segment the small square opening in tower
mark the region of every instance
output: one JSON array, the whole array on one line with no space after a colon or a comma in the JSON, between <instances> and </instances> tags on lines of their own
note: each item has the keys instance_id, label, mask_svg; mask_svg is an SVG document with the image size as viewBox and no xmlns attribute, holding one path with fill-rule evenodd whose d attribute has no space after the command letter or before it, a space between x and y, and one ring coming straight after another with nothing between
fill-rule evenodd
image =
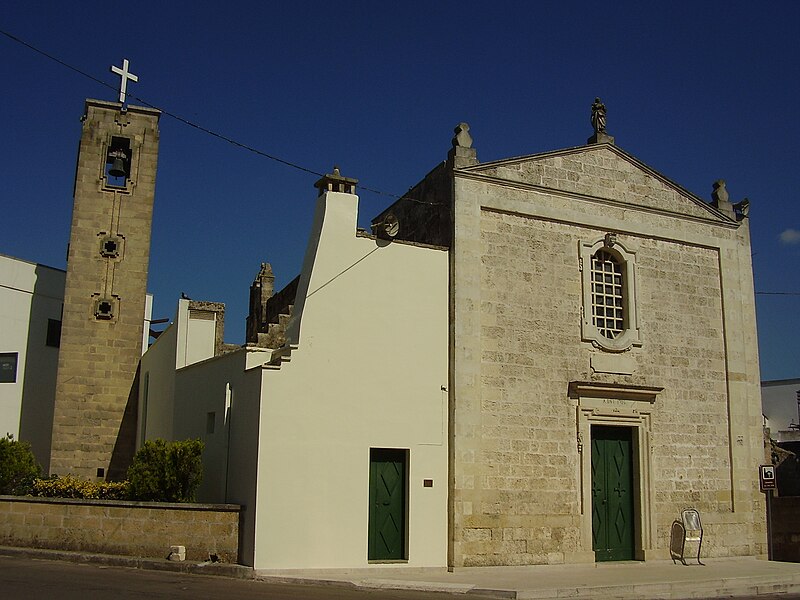
<instances>
[{"instance_id":1,"label":"small square opening in tower","mask_svg":"<svg viewBox=\"0 0 800 600\"><path fill-rule=\"evenodd\" d=\"M114 315L114 310L113 301L106 299L98 299L95 305L95 316L97 319L106 320L112 319Z\"/></svg>"},{"instance_id":2,"label":"small square opening in tower","mask_svg":"<svg viewBox=\"0 0 800 600\"><path fill-rule=\"evenodd\" d=\"M130 139L116 136L112 138L106 154L105 177L107 186L118 188L125 188L130 177L131 155L132 157Z\"/></svg>"},{"instance_id":3,"label":"small square opening in tower","mask_svg":"<svg viewBox=\"0 0 800 600\"><path fill-rule=\"evenodd\" d=\"M100 254L106 258L119 258L121 247L121 240L116 236L106 236L101 239Z\"/></svg>"}]
</instances>

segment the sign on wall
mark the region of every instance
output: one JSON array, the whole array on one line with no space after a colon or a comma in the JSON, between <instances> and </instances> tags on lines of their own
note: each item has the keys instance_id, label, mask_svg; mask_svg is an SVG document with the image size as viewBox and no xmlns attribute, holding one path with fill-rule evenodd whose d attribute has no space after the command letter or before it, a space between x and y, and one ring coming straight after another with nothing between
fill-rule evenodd
<instances>
[{"instance_id":1,"label":"sign on wall","mask_svg":"<svg viewBox=\"0 0 800 600\"><path fill-rule=\"evenodd\" d=\"M773 465L761 465L759 468L759 474L760 490L763 492L776 489L775 468Z\"/></svg>"}]
</instances>

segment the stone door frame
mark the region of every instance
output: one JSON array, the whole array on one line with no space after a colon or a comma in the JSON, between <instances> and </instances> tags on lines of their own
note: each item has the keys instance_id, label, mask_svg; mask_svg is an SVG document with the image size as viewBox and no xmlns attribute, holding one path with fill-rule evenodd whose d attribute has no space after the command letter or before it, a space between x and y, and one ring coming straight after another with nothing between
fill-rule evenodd
<instances>
[{"instance_id":1,"label":"stone door frame","mask_svg":"<svg viewBox=\"0 0 800 600\"><path fill-rule=\"evenodd\" d=\"M663 388L573 381L569 386L570 397L576 399L576 429L579 458L577 475L579 483L581 526L580 552L590 561L595 561L592 545L591 425L623 426L632 428L633 482L636 489L634 496L634 554L636 560L646 560L654 557L654 544L656 539L652 509L654 495L652 465L653 448L651 443L652 415L656 398Z\"/></svg>"}]
</instances>

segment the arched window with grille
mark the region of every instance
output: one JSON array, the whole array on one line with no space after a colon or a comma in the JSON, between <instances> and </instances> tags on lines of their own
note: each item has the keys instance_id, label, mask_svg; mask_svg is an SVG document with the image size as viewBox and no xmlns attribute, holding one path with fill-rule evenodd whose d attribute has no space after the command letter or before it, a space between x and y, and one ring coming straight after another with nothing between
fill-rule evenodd
<instances>
[{"instance_id":1,"label":"arched window with grille","mask_svg":"<svg viewBox=\"0 0 800 600\"><path fill-rule=\"evenodd\" d=\"M616 238L615 234L608 234L602 239L592 243L582 242L580 246L580 260L583 279L582 332L583 339L602 349L619 352L629 349L633 345L641 345L636 317L635 276L635 253L625 248Z\"/></svg>"},{"instance_id":2,"label":"arched window with grille","mask_svg":"<svg viewBox=\"0 0 800 600\"><path fill-rule=\"evenodd\" d=\"M605 250L598 250L592 257L590 275L591 279L592 297L591 301L593 322L600 334L609 339L615 339L625 331L625 316L623 292L623 280L622 265L615 255Z\"/></svg>"}]
</instances>

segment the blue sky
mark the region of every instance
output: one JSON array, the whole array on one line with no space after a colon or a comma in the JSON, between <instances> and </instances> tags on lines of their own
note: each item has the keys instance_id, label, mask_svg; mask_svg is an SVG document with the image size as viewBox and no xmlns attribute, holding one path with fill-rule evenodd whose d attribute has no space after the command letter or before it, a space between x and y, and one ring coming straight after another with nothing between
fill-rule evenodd
<instances>
[{"instance_id":1,"label":"blue sky","mask_svg":"<svg viewBox=\"0 0 800 600\"><path fill-rule=\"evenodd\" d=\"M467 121L481 162L581 145L592 132L587 115L593 98L600 95L608 109L608 129L620 147L701 197L709 200L713 180L724 178L733 201L749 197L756 291L791 293L757 295L762 379L800 377L796 350L800 323L800 166L795 146L800 139L800 3L688 2L421 2L175 3L25 2L9 0L0 14L0 29L115 87L119 79L108 70L127 57L139 81L128 88L132 96L272 155L322 173L339 164L343 174L388 194L401 194L446 156L455 124ZM272 263L279 287L299 273L311 220L317 178L239 148L163 115L149 286L155 297L155 318L173 316L179 294L227 303L226 342L243 343L249 286L263 261ZM117 99L114 92L0 34L0 114L4 115L0 148L0 253L64 268L76 153L84 98ZM361 225L391 202L391 196L361 191Z\"/></svg>"}]
</instances>

